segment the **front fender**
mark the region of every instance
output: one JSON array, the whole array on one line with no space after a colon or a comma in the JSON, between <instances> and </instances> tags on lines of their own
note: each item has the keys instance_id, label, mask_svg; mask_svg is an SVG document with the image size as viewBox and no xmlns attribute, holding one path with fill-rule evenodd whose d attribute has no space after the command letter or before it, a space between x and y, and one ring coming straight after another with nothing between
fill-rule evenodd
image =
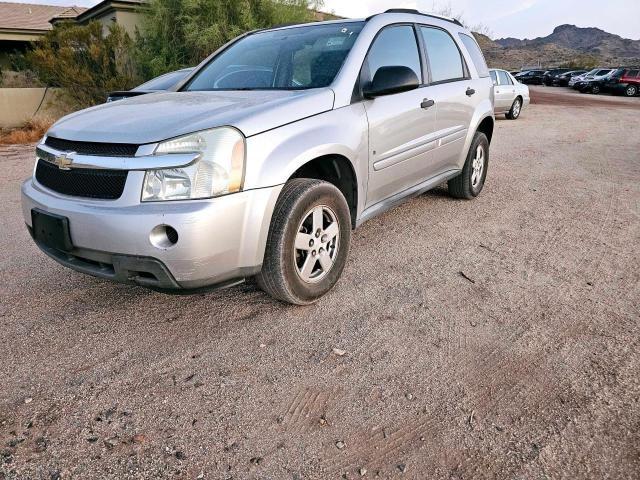
<instances>
[{"instance_id":1,"label":"front fender","mask_svg":"<svg viewBox=\"0 0 640 480\"><path fill-rule=\"evenodd\" d=\"M367 120L364 107L361 103L344 107L317 115L247 138L247 156L244 185L245 189L263 188L283 184L303 165L317 158L329 155L339 155L345 157L351 164L356 176L358 187L358 215L364 207L363 202L366 197L364 189L368 178L368 149Z\"/></svg>"}]
</instances>

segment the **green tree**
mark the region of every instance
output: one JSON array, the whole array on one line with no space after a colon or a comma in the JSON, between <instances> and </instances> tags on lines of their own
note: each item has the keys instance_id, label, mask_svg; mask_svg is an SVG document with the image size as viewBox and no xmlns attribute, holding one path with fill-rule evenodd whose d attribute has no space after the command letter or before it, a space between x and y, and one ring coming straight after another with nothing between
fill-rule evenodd
<instances>
[{"instance_id":1,"label":"green tree","mask_svg":"<svg viewBox=\"0 0 640 480\"><path fill-rule=\"evenodd\" d=\"M148 78L183 67L196 65L208 55L233 38L247 31L281 24L309 22L315 20L315 11L323 5L321 0L150 0L142 11L143 21L136 37L136 57L143 76Z\"/></svg>"},{"instance_id":2,"label":"green tree","mask_svg":"<svg viewBox=\"0 0 640 480\"><path fill-rule=\"evenodd\" d=\"M130 55L133 44L132 40L120 26L114 24L110 27L107 35L103 38L103 26L96 21L84 26L69 24L60 24L44 36L27 55L27 60L42 82L48 86L61 87L79 108L104 102L106 93L113 90L131 89L138 81Z\"/></svg>"}]
</instances>

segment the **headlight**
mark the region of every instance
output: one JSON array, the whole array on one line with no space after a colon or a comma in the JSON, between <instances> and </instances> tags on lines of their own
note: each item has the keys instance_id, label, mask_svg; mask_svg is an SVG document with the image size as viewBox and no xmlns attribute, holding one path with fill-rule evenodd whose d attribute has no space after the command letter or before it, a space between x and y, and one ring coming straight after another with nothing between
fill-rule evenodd
<instances>
[{"instance_id":1,"label":"headlight","mask_svg":"<svg viewBox=\"0 0 640 480\"><path fill-rule=\"evenodd\" d=\"M142 201L159 201L209 198L240 191L242 187L245 156L245 145L244 138L240 132L232 128L223 127L187 135L160 143L155 150L154 155L178 153L200 153L198 159L193 163L184 167L146 171L142 194Z\"/></svg>"}]
</instances>

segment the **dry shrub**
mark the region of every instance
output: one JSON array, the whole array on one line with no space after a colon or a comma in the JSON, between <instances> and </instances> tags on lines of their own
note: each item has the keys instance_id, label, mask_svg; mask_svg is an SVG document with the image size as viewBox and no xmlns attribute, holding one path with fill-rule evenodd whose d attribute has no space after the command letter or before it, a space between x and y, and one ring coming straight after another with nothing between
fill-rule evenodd
<instances>
[{"instance_id":1,"label":"dry shrub","mask_svg":"<svg viewBox=\"0 0 640 480\"><path fill-rule=\"evenodd\" d=\"M133 64L129 54L133 48L132 40L120 25L114 24L109 27L109 33L104 37L102 24L94 21L85 26L68 23L57 25L42 38L26 56L30 66L38 75L40 81L47 86L63 88L79 107L84 108L103 102L107 92L118 90L128 90L138 83Z\"/></svg>"},{"instance_id":2,"label":"dry shrub","mask_svg":"<svg viewBox=\"0 0 640 480\"><path fill-rule=\"evenodd\" d=\"M0 88L39 88L43 86L34 72L27 70L23 71L4 71L0 72Z\"/></svg>"},{"instance_id":3,"label":"dry shrub","mask_svg":"<svg viewBox=\"0 0 640 480\"><path fill-rule=\"evenodd\" d=\"M27 122L20 128L11 130L5 134L0 134L0 144L4 145L21 144L27 144L36 142L41 139L46 132L51 126L53 124L54 120L49 117L40 116L42 117L35 117Z\"/></svg>"}]
</instances>

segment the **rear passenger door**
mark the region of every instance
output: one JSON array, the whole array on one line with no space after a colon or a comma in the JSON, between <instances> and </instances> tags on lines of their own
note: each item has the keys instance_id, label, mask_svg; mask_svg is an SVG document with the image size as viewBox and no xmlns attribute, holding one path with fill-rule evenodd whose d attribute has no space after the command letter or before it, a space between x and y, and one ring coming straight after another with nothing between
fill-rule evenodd
<instances>
[{"instance_id":1,"label":"rear passenger door","mask_svg":"<svg viewBox=\"0 0 640 480\"><path fill-rule=\"evenodd\" d=\"M369 126L369 178L367 196L367 207L373 205L418 184L431 175L433 170L431 152L435 145L432 135L435 125L436 111L433 105L424 103L426 94L424 87L409 91L375 98L364 102ZM379 68L387 66L406 66L413 70L422 83L424 83L416 33L413 25L405 24L389 25L381 30L372 44L362 68L361 84L366 85L371 81Z\"/></svg>"},{"instance_id":2,"label":"rear passenger door","mask_svg":"<svg viewBox=\"0 0 640 480\"><path fill-rule=\"evenodd\" d=\"M515 87L509 76L505 71L497 70L497 75L499 84L494 88L495 96L495 110L501 112L509 111L515 97Z\"/></svg>"},{"instance_id":3,"label":"rear passenger door","mask_svg":"<svg viewBox=\"0 0 640 480\"><path fill-rule=\"evenodd\" d=\"M492 84L488 78L479 81L471 79L465 60L457 43L446 30L433 26L419 26L419 37L426 55L426 62L429 68L429 84L425 91L425 95L434 102L436 109L436 121L435 130L436 148L433 153L433 166L435 174L461 169L464 162L463 149L468 130L477 105L484 98L488 98ZM487 69L486 76L490 76Z\"/></svg>"}]
</instances>

